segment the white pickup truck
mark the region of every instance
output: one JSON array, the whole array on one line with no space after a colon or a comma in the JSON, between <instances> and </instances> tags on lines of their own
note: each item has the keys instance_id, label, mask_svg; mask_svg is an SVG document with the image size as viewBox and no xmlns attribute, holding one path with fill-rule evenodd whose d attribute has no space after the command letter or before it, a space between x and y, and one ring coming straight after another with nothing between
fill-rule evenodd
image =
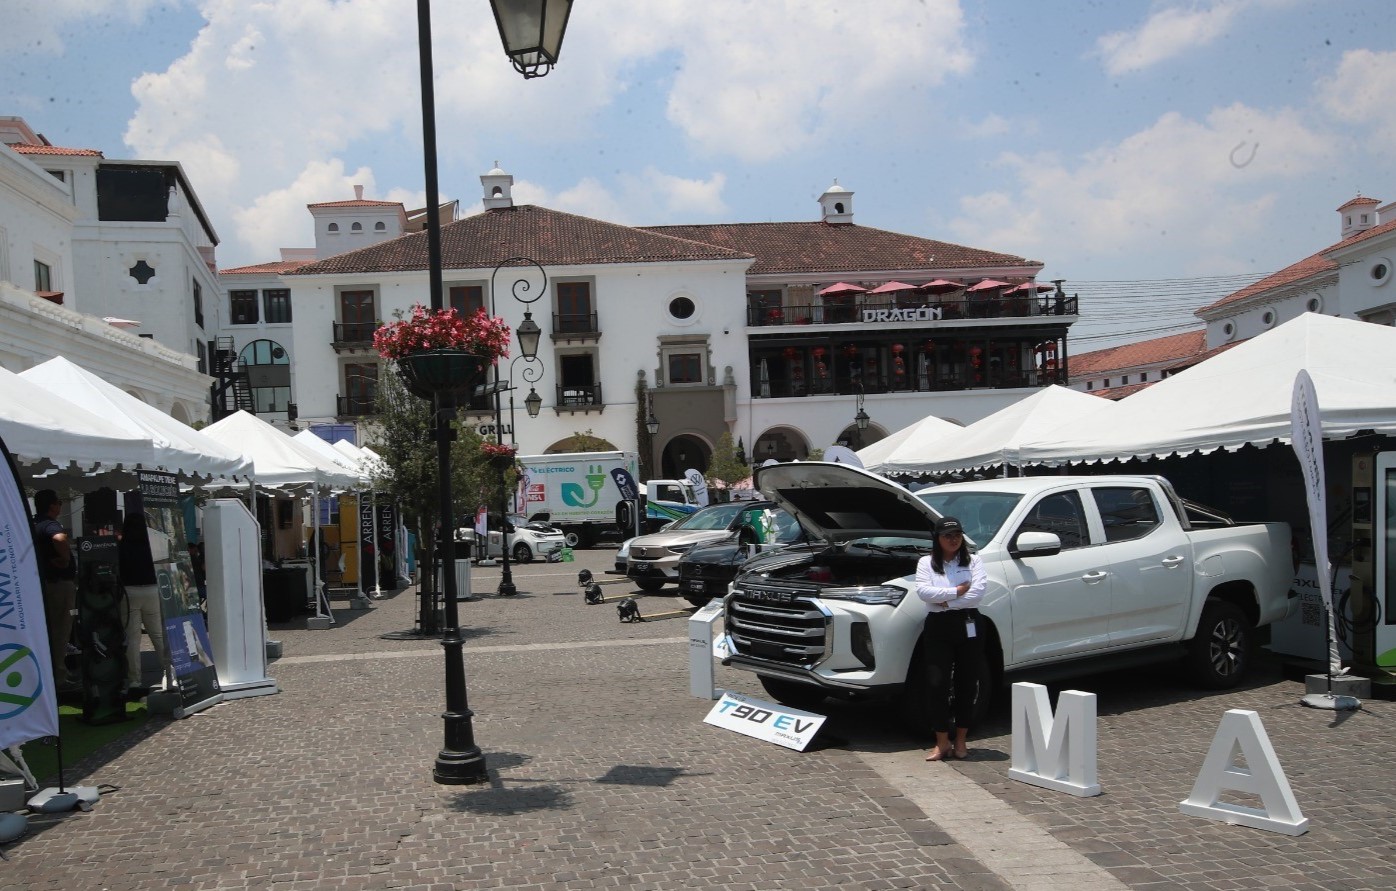
<instances>
[{"instance_id":1,"label":"white pickup truck","mask_svg":"<svg viewBox=\"0 0 1396 891\"><path fill-rule=\"evenodd\" d=\"M1165 480L1156 476L1022 477L943 485L915 494L886 479L844 464L792 463L760 468L755 480L758 491L793 515L815 541L754 558L743 565L724 603L724 630L729 653L723 664L755 672L770 696L794 707L815 708L826 696L894 698L911 729L926 731L923 626L927 608L915 593L915 566L933 543L931 525L938 516L957 516L984 564L989 586L979 608L988 625L986 645L993 682L1002 683L1006 674L1047 677L1181 657L1196 680L1214 689L1237 684L1250 664L1254 630L1288 614L1293 567L1289 527L1285 523L1236 525L1220 515L1200 513L1184 503Z\"/></svg>"}]
</instances>

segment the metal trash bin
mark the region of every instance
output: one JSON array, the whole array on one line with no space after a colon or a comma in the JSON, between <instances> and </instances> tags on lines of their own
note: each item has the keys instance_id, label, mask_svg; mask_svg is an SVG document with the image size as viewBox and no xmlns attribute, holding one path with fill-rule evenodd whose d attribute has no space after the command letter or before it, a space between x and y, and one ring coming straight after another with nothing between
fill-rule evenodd
<instances>
[{"instance_id":1,"label":"metal trash bin","mask_svg":"<svg viewBox=\"0 0 1396 891\"><path fill-rule=\"evenodd\" d=\"M457 601L468 600L472 598L470 565L472 542L466 541L455 541L454 546L455 554L454 565L454 572ZM444 577L441 572L442 562L439 558L436 562L436 572L437 590L444 592Z\"/></svg>"}]
</instances>

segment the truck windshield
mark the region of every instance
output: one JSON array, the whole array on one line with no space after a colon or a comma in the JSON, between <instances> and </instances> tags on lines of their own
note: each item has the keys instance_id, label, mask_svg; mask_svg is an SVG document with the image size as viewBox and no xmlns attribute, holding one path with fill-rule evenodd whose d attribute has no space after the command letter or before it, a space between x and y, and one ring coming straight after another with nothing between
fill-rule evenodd
<instances>
[{"instance_id":1,"label":"truck windshield","mask_svg":"<svg viewBox=\"0 0 1396 891\"><path fill-rule=\"evenodd\" d=\"M973 491L948 491L928 490L917 495L941 515L958 518L964 527L967 536L977 547L982 547L992 540L1016 505L1022 498L1022 494L1012 493Z\"/></svg>"},{"instance_id":2,"label":"truck windshield","mask_svg":"<svg viewBox=\"0 0 1396 891\"><path fill-rule=\"evenodd\" d=\"M672 530L678 529L693 530L717 530L726 529L744 508L741 503L729 503L720 505L704 508L677 521L668 528Z\"/></svg>"}]
</instances>

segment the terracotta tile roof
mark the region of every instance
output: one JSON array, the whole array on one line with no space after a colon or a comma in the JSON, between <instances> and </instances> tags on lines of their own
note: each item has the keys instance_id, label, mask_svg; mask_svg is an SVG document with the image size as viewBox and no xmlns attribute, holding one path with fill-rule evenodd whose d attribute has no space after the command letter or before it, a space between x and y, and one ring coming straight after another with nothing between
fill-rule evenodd
<instances>
[{"instance_id":1,"label":"terracotta tile roof","mask_svg":"<svg viewBox=\"0 0 1396 891\"><path fill-rule=\"evenodd\" d=\"M1345 248L1376 236L1396 230L1396 220L1392 220L1351 236L1327 247L1322 250L1229 295L1199 310L1194 314L1201 316L1215 309L1235 303L1272 289L1291 284L1337 269L1337 264L1327 258L1325 254L1340 248Z\"/></svg>"},{"instance_id":2,"label":"terracotta tile roof","mask_svg":"<svg viewBox=\"0 0 1396 891\"><path fill-rule=\"evenodd\" d=\"M1205 329L1192 331L1080 354L1068 357L1068 368L1072 378L1094 377L1118 371L1125 371L1138 367L1185 359L1201 354L1205 348Z\"/></svg>"},{"instance_id":3,"label":"terracotta tile roof","mask_svg":"<svg viewBox=\"0 0 1396 891\"><path fill-rule=\"evenodd\" d=\"M1103 398L1117 401L1151 386L1158 381L1136 383L1124 386L1088 391L1088 395L1094 395Z\"/></svg>"},{"instance_id":4,"label":"terracotta tile roof","mask_svg":"<svg viewBox=\"0 0 1396 891\"><path fill-rule=\"evenodd\" d=\"M527 256L546 266L706 260L740 260L748 256L740 252L531 205L490 210L441 226L443 269L486 269L512 257ZM427 268L427 233L416 232L304 266L289 274L329 274L419 270Z\"/></svg>"},{"instance_id":5,"label":"terracotta tile roof","mask_svg":"<svg viewBox=\"0 0 1396 891\"><path fill-rule=\"evenodd\" d=\"M403 207L402 202L385 201L362 199L349 200L308 204L307 208L374 207Z\"/></svg>"},{"instance_id":6,"label":"terracotta tile roof","mask_svg":"<svg viewBox=\"0 0 1396 891\"><path fill-rule=\"evenodd\" d=\"M49 145L37 145L26 143L12 143L7 146L18 154L69 156L104 157L100 151L93 149L68 148Z\"/></svg>"},{"instance_id":7,"label":"terracotta tile roof","mask_svg":"<svg viewBox=\"0 0 1396 891\"><path fill-rule=\"evenodd\" d=\"M832 273L867 271L939 269L1043 265L1021 257L855 225L832 225L821 222L794 222L651 226L645 230L718 246L757 257L748 274L813 272L828 271Z\"/></svg>"},{"instance_id":8,"label":"terracotta tile roof","mask_svg":"<svg viewBox=\"0 0 1396 891\"><path fill-rule=\"evenodd\" d=\"M1381 203L1379 200L1359 195L1340 206L1337 210L1340 211L1352 206L1356 206L1377 205Z\"/></svg>"},{"instance_id":9,"label":"terracotta tile roof","mask_svg":"<svg viewBox=\"0 0 1396 891\"><path fill-rule=\"evenodd\" d=\"M309 260L295 260L287 261L283 260L232 268L218 269L218 275L267 274L265 273L285 274L313 262Z\"/></svg>"},{"instance_id":10,"label":"terracotta tile roof","mask_svg":"<svg viewBox=\"0 0 1396 891\"><path fill-rule=\"evenodd\" d=\"M1165 370L1170 374L1176 373L1198 364L1212 357L1225 352L1245 342L1247 338L1220 345L1209 350L1205 350L1189 357L1184 357L1175 364L1169 366Z\"/></svg>"}]
</instances>

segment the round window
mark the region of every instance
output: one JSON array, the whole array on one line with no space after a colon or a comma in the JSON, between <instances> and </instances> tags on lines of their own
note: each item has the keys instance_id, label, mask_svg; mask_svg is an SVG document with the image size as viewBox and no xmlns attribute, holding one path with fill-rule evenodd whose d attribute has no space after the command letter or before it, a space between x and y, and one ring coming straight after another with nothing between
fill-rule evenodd
<instances>
[{"instance_id":1,"label":"round window","mask_svg":"<svg viewBox=\"0 0 1396 891\"><path fill-rule=\"evenodd\" d=\"M669 313L674 319L685 320L691 318L696 311L696 307L692 299L682 296L672 299L669 305Z\"/></svg>"},{"instance_id":2,"label":"round window","mask_svg":"<svg viewBox=\"0 0 1396 891\"><path fill-rule=\"evenodd\" d=\"M1227 321L1221 327L1221 332L1224 338L1229 341L1235 336L1236 330L1235 326L1233 322Z\"/></svg>"},{"instance_id":3,"label":"round window","mask_svg":"<svg viewBox=\"0 0 1396 891\"><path fill-rule=\"evenodd\" d=\"M1370 279L1374 285L1383 285L1390 280L1392 267L1390 261L1384 258L1378 258L1372 264L1369 270Z\"/></svg>"},{"instance_id":4,"label":"round window","mask_svg":"<svg viewBox=\"0 0 1396 891\"><path fill-rule=\"evenodd\" d=\"M1320 297L1315 296L1308 299L1306 303L1306 311L1316 313L1321 311L1324 303Z\"/></svg>"},{"instance_id":5,"label":"round window","mask_svg":"<svg viewBox=\"0 0 1396 891\"><path fill-rule=\"evenodd\" d=\"M1272 310L1268 310L1263 313L1261 320L1262 324L1267 328L1272 327L1276 321L1276 313Z\"/></svg>"}]
</instances>

